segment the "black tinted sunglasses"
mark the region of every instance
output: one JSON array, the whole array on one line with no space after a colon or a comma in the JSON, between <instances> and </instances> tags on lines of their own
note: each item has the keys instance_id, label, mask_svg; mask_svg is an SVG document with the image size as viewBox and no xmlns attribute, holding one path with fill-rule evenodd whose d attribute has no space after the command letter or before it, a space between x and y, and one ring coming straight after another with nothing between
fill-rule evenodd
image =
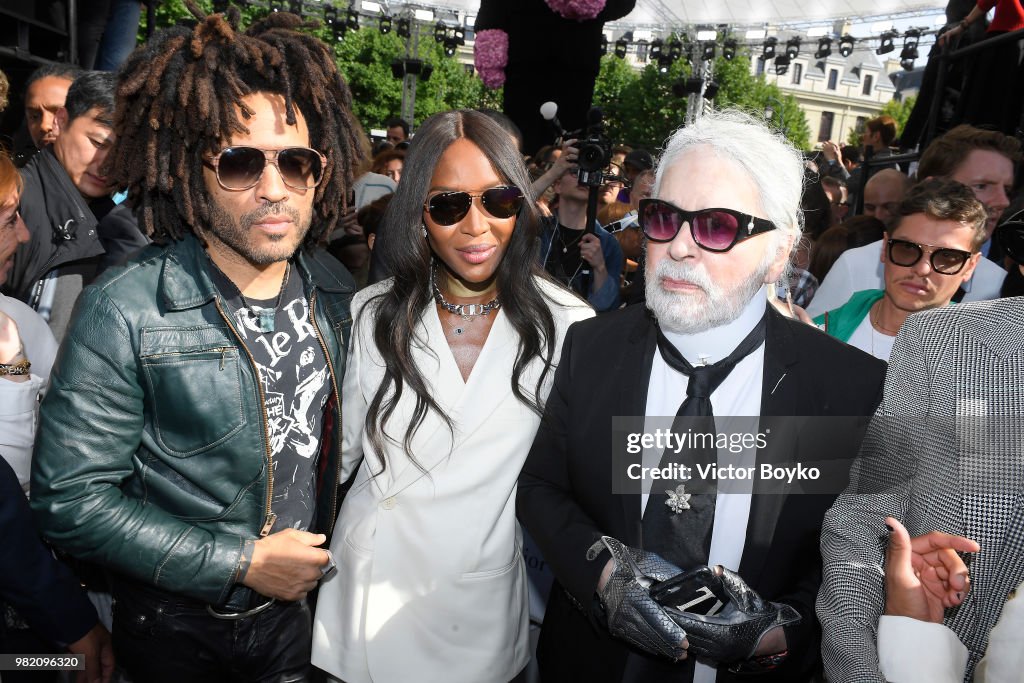
<instances>
[{"instance_id":1,"label":"black tinted sunglasses","mask_svg":"<svg viewBox=\"0 0 1024 683\"><path fill-rule=\"evenodd\" d=\"M479 192L453 191L441 192L430 196L424 206L433 222L442 226L454 225L465 218L469 211L474 197L479 197L483 209L494 218L507 219L517 215L522 206L524 198L522 191L516 186L499 186Z\"/></svg>"},{"instance_id":2,"label":"black tinted sunglasses","mask_svg":"<svg viewBox=\"0 0 1024 683\"><path fill-rule=\"evenodd\" d=\"M995 232L994 238L1003 251L1018 264L1024 264L1024 211L1021 211L999 226Z\"/></svg>"},{"instance_id":3,"label":"black tinted sunglasses","mask_svg":"<svg viewBox=\"0 0 1024 683\"><path fill-rule=\"evenodd\" d=\"M926 253L930 254L930 264L933 271L945 275L954 275L960 272L971 256L971 252L957 249L919 244L901 239L891 238L887 240L889 260L896 265L906 267L911 267L918 263Z\"/></svg>"},{"instance_id":4,"label":"black tinted sunglasses","mask_svg":"<svg viewBox=\"0 0 1024 683\"><path fill-rule=\"evenodd\" d=\"M727 252L739 242L759 234L775 229L775 225L770 221L726 208L709 208L696 211L685 211L664 200L650 198L639 201L638 219L645 236L652 242L670 242L675 238L685 222L689 224L692 238L700 248L713 252Z\"/></svg>"},{"instance_id":5,"label":"black tinted sunglasses","mask_svg":"<svg viewBox=\"0 0 1024 683\"><path fill-rule=\"evenodd\" d=\"M226 190L245 190L256 186L260 181L267 164L274 164L286 185L293 189L303 190L314 188L321 182L326 164L326 157L318 151L303 147L294 147L277 150L264 150L259 148L246 146L231 146L223 149L210 159L204 159L204 163L215 171L219 184Z\"/></svg>"}]
</instances>

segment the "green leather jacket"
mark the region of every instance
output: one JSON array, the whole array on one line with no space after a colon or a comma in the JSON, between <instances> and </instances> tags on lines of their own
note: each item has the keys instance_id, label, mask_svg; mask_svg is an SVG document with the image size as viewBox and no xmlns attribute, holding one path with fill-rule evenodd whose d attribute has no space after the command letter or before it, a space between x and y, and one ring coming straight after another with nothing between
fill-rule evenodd
<instances>
[{"instance_id":1,"label":"green leather jacket","mask_svg":"<svg viewBox=\"0 0 1024 683\"><path fill-rule=\"evenodd\" d=\"M244 540L257 538L272 522L270 506L274 486L261 385L252 359L239 339L223 301L206 269L207 256L192 236L166 247L150 246L123 268L111 269L83 292L51 376L51 385L40 412L32 476L31 502L40 530L49 541L70 554L170 592L222 605L234 586ZM350 303L355 288L350 274L324 251L300 251L296 264L311 304L311 322L328 358L334 391L324 426L331 436L324 439L317 467L318 504L316 530L330 534L334 524L340 466L340 385L351 324Z\"/></svg>"}]
</instances>

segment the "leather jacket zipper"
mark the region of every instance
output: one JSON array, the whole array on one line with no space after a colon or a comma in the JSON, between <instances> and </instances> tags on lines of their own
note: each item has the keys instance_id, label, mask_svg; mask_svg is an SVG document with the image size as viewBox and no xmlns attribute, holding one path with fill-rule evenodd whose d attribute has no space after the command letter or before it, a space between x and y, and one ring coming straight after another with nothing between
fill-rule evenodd
<instances>
[{"instance_id":1,"label":"leather jacket zipper","mask_svg":"<svg viewBox=\"0 0 1024 683\"><path fill-rule=\"evenodd\" d=\"M277 516L272 512L272 499L274 483L273 478L273 464L269 441L267 436L268 430L266 411L266 401L255 360L221 306L219 298L215 297L214 302L219 313L236 338L248 358L256 380L256 385L260 401L259 410L263 432L261 436L265 448L267 467L267 489L265 509L265 518L259 533L260 537L268 536Z\"/></svg>"},{"instance_id":2,"label":"leather jacket zipper","mask_svg":"<svg viewBox=\"0 0 1024 683\"><path fill-rule=\"evenodd\" d=\"M338 454L334 485L331 492L330 521L325 532L329 534L334 529L341 465L342 467L341 448L341 396L337 383L337 376L327 347L322 337L322 333L317 322L315 310L316 290L311 293L309 305L310 318L327 362L336 399L336 413L335 428L337 439L337 446Z\"/></svg>"}]
</instances>

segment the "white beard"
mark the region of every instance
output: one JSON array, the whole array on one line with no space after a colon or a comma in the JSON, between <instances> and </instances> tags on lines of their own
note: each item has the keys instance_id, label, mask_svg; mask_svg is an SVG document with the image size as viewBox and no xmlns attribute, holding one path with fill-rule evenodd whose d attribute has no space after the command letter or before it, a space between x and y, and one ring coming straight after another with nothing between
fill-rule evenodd
<instances>
[{"instance_id":1,"label":"white beard","mask_svg":"<svg viewBox=\"0 0 1024 683\"><path fill-rule=\"evenodd\" d=\"M694 334L727 324L735 320L762 286L771 266L774 254L769 251L757 270L728 290L712 280L703 266L694 267L674 261L666 256L657 263L653 273L647 267L645 289L647 306L654 314L663 329L680 334ZM700 289L695 292L668 291L662 288L660 280L664 277L688 281Z\"/></svg>"}]
</instances>

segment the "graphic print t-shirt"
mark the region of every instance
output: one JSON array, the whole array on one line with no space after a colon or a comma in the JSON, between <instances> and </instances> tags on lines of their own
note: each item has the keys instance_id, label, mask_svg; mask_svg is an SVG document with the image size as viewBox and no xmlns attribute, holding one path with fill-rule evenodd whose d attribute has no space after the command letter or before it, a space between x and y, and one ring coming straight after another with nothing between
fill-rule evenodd
<instances>
[{"instance_id":1,"label":"graphic print t-shirt","mask_svg":"<svg viewBox=\"0 0 1024 683\"><path fill-rule=\"evenodd\" d=\"M257 312L262 309L273 309L277 300L248 300L253 310L243 302L236 287L215 269L211 269L215 281L229 303L235 327L255 361L263 391L273 472L272 512L277 516L270 533L289 528L308 530L315 521L316 501L315 481L317 460L323 436L324 410L333 388L327 362L313 326L301 279L293 266L279 298L273 332L260 331Z\"/></svg>"}]
</instances>

